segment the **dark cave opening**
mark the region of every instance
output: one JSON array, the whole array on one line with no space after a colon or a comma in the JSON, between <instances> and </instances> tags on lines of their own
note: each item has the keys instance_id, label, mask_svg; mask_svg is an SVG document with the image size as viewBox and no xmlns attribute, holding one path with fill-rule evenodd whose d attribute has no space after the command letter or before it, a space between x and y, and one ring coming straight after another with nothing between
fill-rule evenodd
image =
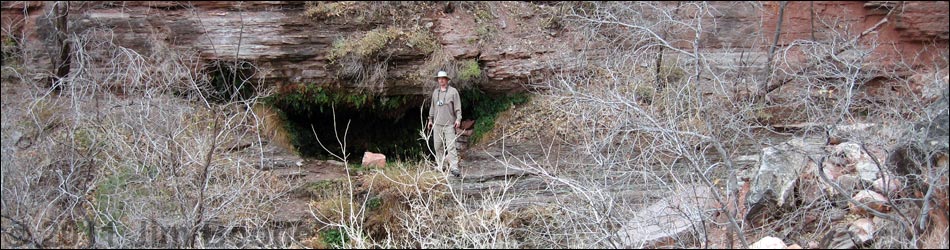
<instances>
[{"instance_id":1,"label":"dark cave opening","mask_svg":"<svg viewBox=\"0 0 950 250\"><path fill-rule=\"evenodd\" d=\"M274 95L269 101L279 112L288 132L291 142L301 156L322 159L335 159L331 153L339 155L343 152L341 145L344 139L348 163L358 163L365 151L386 154L387 161L410 160L418 160L425 156L427 149L419 134L424 125L425 114L429 111L423 105L424 97L415 95L395 96L382 96L330 90L310 85L290 93Z\"/></svg>"},{"instance_id":2,"label":"dark cave opening","mask_svg":"<svg viewBox=\"0 0 950 250\"><path fill-rule=\"evenodd\" d=\"M342 151L338 136L341 140L345 137L347 160L351 163L358 163L365 151L385 154L388 161L419 160L429 155L429 148L420 134L427 118L429 105L427 95L386 96L333 90L311 84L298 87L290 91L274 95L268 98L268 102L279 111L291 142L301 156L324 159L334 159L330 152L339 155ZM526 102L528 95L521 93L504 95L487 93L474 88L461 90L463 120L476 120L471 141L475 142L494 126L496 115L512 106ZM336 123L334 128L334 114Z\"/></svg>"}]
</instances>

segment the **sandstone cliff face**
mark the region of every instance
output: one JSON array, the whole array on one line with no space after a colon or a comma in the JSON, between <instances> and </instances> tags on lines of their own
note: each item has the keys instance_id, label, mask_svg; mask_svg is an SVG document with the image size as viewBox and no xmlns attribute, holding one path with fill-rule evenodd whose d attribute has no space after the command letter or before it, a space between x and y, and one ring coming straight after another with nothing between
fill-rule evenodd
<instances>
[{"instance_id":1,"label":"sandstone cliff face","mask_svg":"<svg viewBox=\"0 0 950 250\"><path fill-rule=\"evenodd\" d=\"M329 18L313 18L306 15L306 5L302 2L196 2L190 3L168 2L97 2L93 3L75 3L70 6L70 33L81 34L96 33L111 40L118 45L136 50L142 54L154 53L158 44L178 50L194 50L203 62L241 60L253 63L259 69L255 78L262 78L270 85L289 85L307 83L329 86L353 87L339 77L340 68L329 60L327 55L336 41L347 38L354 39L374 29L390 26L390 22L384 18L377 20L354 20L354 15L333 16ZM502 3L492 11L491 24L477 24L472 11L456 7L452 13L444 13L444 4L435 4L410 10L413 6L393 6L394 13L405 13L412 22L420 24L435 35L450 60L476 60L488 80L479 88L491 92L521 91L523 83L546 67L552 66L540 63L559 44L563 50L566 45L547 42L551 35L531 31L538 28L531 12L540 7L525 3ZM379 91L388 95L423 94L436 83L428 76L434 75L438 68L422 69L429 55L400 44L392 44L386 59L386 78ZM50 3L31 3L24 4L3 3L4 26L15 26L33 43L48 43L52 29L47 16ZM476 31L480 25L491 28L497 39L486 41ZM525 16L511 16L509 5L528 14Z\"/></svg>"},{"instance_id":2,"label":"sandstone cliff face","mask_svg":"<svg viewBox=\"0 0 950 250\"><path fill-rule=\"evenodd\" d=\"M540 80L556 71L573 69L567 55L584 47L573 43L580 33L575 27L550 27L555 7L535 3L509 2L483 4L481 9L459 6L466 3L390 4L374 10L382 12L383 18L361 20L343 11L327 18L314 18L307 15L307 5L302 2L84 2L70 4L70 32L79 35L95 33L111 39L117 44L145 54L158 53L156 46L183 51L195 51L202 62L242 60L252 63L259 68L255 78L262 78L269 85L281 86L313 82L324 86L357 87L341 76L342 67L327 57L336 42L342 39L356 39L375 29L410 24L432 34L441 46L436 54L443 55L433 68L431 54L405 45L403 40L392 41L381 63L364 63L363 67L374 66L385 70L385 78L379 81L375 89L386 95L423 94L436 83L429 77L450 62L472 60L476 61L484 78L472 82L483 90L493 93L525 90L524 84ZM897 52L909 55L930 49L920 61L922 65L946 54L948 35L948 4L944 2L906 2L902 9L891 18L891 23L880 30L877 39L887 46L879 46L884 59ZM764 3L760 6L740 3L711 3L717 9L711 14L718 20L703 37L704 46L710 49L728 48L760 55L771 44L777 18L778 3ZM879 20L894 6L886 2L793 2L787 7L779 46L798 39L821 39L829 35L828 30L814 29L814 22L832 20L852 34L859 33ZM52 30L48 15L52 4L48 2L3 2L3 28L12 32L3 35L27 38L23 48L48 46ZM733 53L719 55L725 58L734 57Z\"/></svg>"},{"instance_id":3,"label":"sandstone cliff face","mask_svg":"<svg viewBox=\"0 0 950 250\"><path fill-rule=\"evenodd\" d=\"M935 62L946 60L950 30L947 25L950 20L948 2L904 2L899 7L896 2L878 1L839 1L791 2L785 7L780 29L777 29L781 5L779 1L759 2L709 2L711 11L703 14L704 32L701 36L701 47L714 55L710 60L728 63L740 61L747 65L764 67L770 46L777 45L776 51L784 53L794 66L807 64L794 46L785 54L785 49L797 43L799 48L804 43L814 42L828 44L832 43L841 44L876 26L891 10L895 11L883 25L869 33L857 42L865 45L872 44L876 47L868 60L873 68L893 68L894 63L901 63L916 68L935 68ZM694 38L692 33L672 34L678 47L689 49ZM692 18L697 13L679 13L685 17ZM902 56L908 61L896 62Z\"/></svg>"},{"instance_id":4,"label":"sandstone cliff face","mask_svg":"<svg viewBox=\"0 0 950 250\"><path fill-rule=\"evenodd\" d=\"M867 30L884 18L892 9L894 12L886 24L867 37L875 39L880 43L874 53L874 61L880 61L882 66L893 63L893 59L900 55L908 56L929 50L913 64L926 64L946 54L950 29L947 25L950 20L950 5L946 2L905 2L899 7L896 2L878 1L852 2L790 2L786 8L785 18L779 44L784 46L795 40L810 40L827 41L835 32L855 36ZM763 12L765 34L774 34L777 18L778 4L768 3ZM830 25L838 27L837 32L826 27ZM928 44L935 47L927 48Z\"/></svg>"}]
</instances>

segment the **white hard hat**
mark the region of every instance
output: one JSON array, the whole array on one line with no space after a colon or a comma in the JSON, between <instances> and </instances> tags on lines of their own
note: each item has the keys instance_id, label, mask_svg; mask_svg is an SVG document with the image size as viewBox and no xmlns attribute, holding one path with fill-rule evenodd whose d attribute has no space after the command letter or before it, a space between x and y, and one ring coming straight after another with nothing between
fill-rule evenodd
<instances>
[{"instance_id":1,"label":"white hard hat","mask_svg":"<svg viewBox=\"0 0 950 250\"><path fill-rule=\"evenodd\" d=\"M451 79L450 78L447 73L448 72L443 71L439 71L437 74L436 78L444 77L447 78Z\"/></svg>"}]
</instances>

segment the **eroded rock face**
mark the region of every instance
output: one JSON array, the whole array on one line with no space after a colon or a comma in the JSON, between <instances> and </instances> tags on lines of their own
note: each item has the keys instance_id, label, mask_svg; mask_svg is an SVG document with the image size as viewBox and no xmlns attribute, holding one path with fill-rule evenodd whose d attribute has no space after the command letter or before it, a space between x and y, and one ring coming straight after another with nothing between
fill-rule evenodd
<instances>
[{"instance_id":1,"label":"eroded rock face","mask_svg":"<svg viewBox=\"0 0 950 250\"><path fill-rule=\"evenodd\" d=\"M567 21L552 23L556 7L543 4L516 2L491 3L483 7L484 13L469 7L456 6L447 12L443 3L384 3L376 5L383 18L364 18L346 11L359 11L360 6L351 4L322 18L309 17L305 2L238 2L208 1L184 3L178 2L133 2L105 2L70 3L69 32L79 35L94 33L142 54L162 53L162 49L196 52L198 61L205 63L218 60L245 60L259 67L254 79L263 79L267 85L314 83L325 86L359 87L340 76L342 68L331 61L328 55L337 40L362 37L371 30L393 26L394 16L402 19L403 28L411 26L430 32L441 46L440 54L453 61L475 60L478 64L482 79L477 87L493 93L524 91L524 85L561 72L577 70L577 61L564 59L580 49L594 51L612 44L583 44L583 28L571 26ZM702 36L703 49L709 49L712 61L760 60L763 50L761 44L771 44L777 17L777 3L739 3L713 2L703 19L716 18ZM831 32L813 24L813 16L833 19L857 33L872 25L894 7L892 2L793 2L787 7L779 47L797 40L825 39ZM912 56L934 44L936 52L947 50L948 32L947 2L906 2L880 31L878 41L897 46L897 52ZM424 66L432 55L407 45L403 39L389 45L384 57L371 59L372 63L359 66L383 68L385 75L373 90L386 95L423 94L436 83L429 78L438 68ZM41 54L55 53L49 46L52 29L48 14L52 4L45 2L8 2L2 4L2 24L12 34L28 38L24 48L42 48ZM880 46L883 58L889 58L889 46ZM691 44L674 42L674 46L690 49ZM38 58L39 65L45 65L49 58ZM695 13L681 13L687 20ZM929 52L922 56L940 56Z\"/></svg>"},{"instance_id":2,"label":"eroded rock face","mask_svg":"<svg viewBox=\"0 0 950 250\"><path fill-rule=\"evenodd\" d=\"M377 5L381 13L374 18L364 18L352 13L357 6L341 10L342 14L319 18L308 16L305 2L237 2L206 1L189 3L167 2L131 2L115 3L103 2L73 3L70 7L69 32L79 35L97 35L120 46L132 49L141 54L162 53L161 49L196 52L197 60L202 62L242 60L253 63L258 69L252 80L263 79L267 85L278 86L311 83L327 86L358 87L341 75L340 59L328 58L335 42L342 39L359 39L372 30L399 26L400 32L423 32L431 34L449 60L476 60L487 80L478 88L490 92L523 91L529 77L538 77L542 70L557 66L551 63L550 52L568 50L568 45L530 33L537 28L538 18L524 19L518 13L531 12L540 7L527 3L498 3L507 8L495 8L490 19L475 23L473 11L461 8L449 14L443 12L441 3L385 3ZM436 83L431 77L438 69L426 64L431 54L416 47L407 46L408 35L387 43L384 53L364 60L361 71L372 71L371 67L383 68L384 77L373 91L386 95L425 94ZM45 15L50 8L49 4L41 3L16 4L3 2L3 22L5 27L13 25L33 42L50 51L47 40L52 32L49 19ZM483 26L492 28L491 40L475 31ZM393 15L404 20L395 26L390 19Z\"/></svg>"}]
</instances>

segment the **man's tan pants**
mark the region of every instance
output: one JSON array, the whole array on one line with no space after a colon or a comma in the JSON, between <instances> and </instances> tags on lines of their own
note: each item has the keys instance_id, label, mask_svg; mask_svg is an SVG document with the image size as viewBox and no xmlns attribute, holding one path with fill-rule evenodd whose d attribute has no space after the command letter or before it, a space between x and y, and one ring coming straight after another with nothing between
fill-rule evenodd
<instances>
[{"instance_id":1,"label":"man's tan pants","mask_svg":"<svg viewBox=\"0 0 950 250\"><path fill-rule=\"evenodd\" d=\"M457 136L453 125L434 125L433 128L434 140L434 144L436 152L436 160L439 167L444 169L446 161L450 164L448 170L457 169L458 163L458 157L456 147L456 142Z\"/></svg>"}]
</instances>

